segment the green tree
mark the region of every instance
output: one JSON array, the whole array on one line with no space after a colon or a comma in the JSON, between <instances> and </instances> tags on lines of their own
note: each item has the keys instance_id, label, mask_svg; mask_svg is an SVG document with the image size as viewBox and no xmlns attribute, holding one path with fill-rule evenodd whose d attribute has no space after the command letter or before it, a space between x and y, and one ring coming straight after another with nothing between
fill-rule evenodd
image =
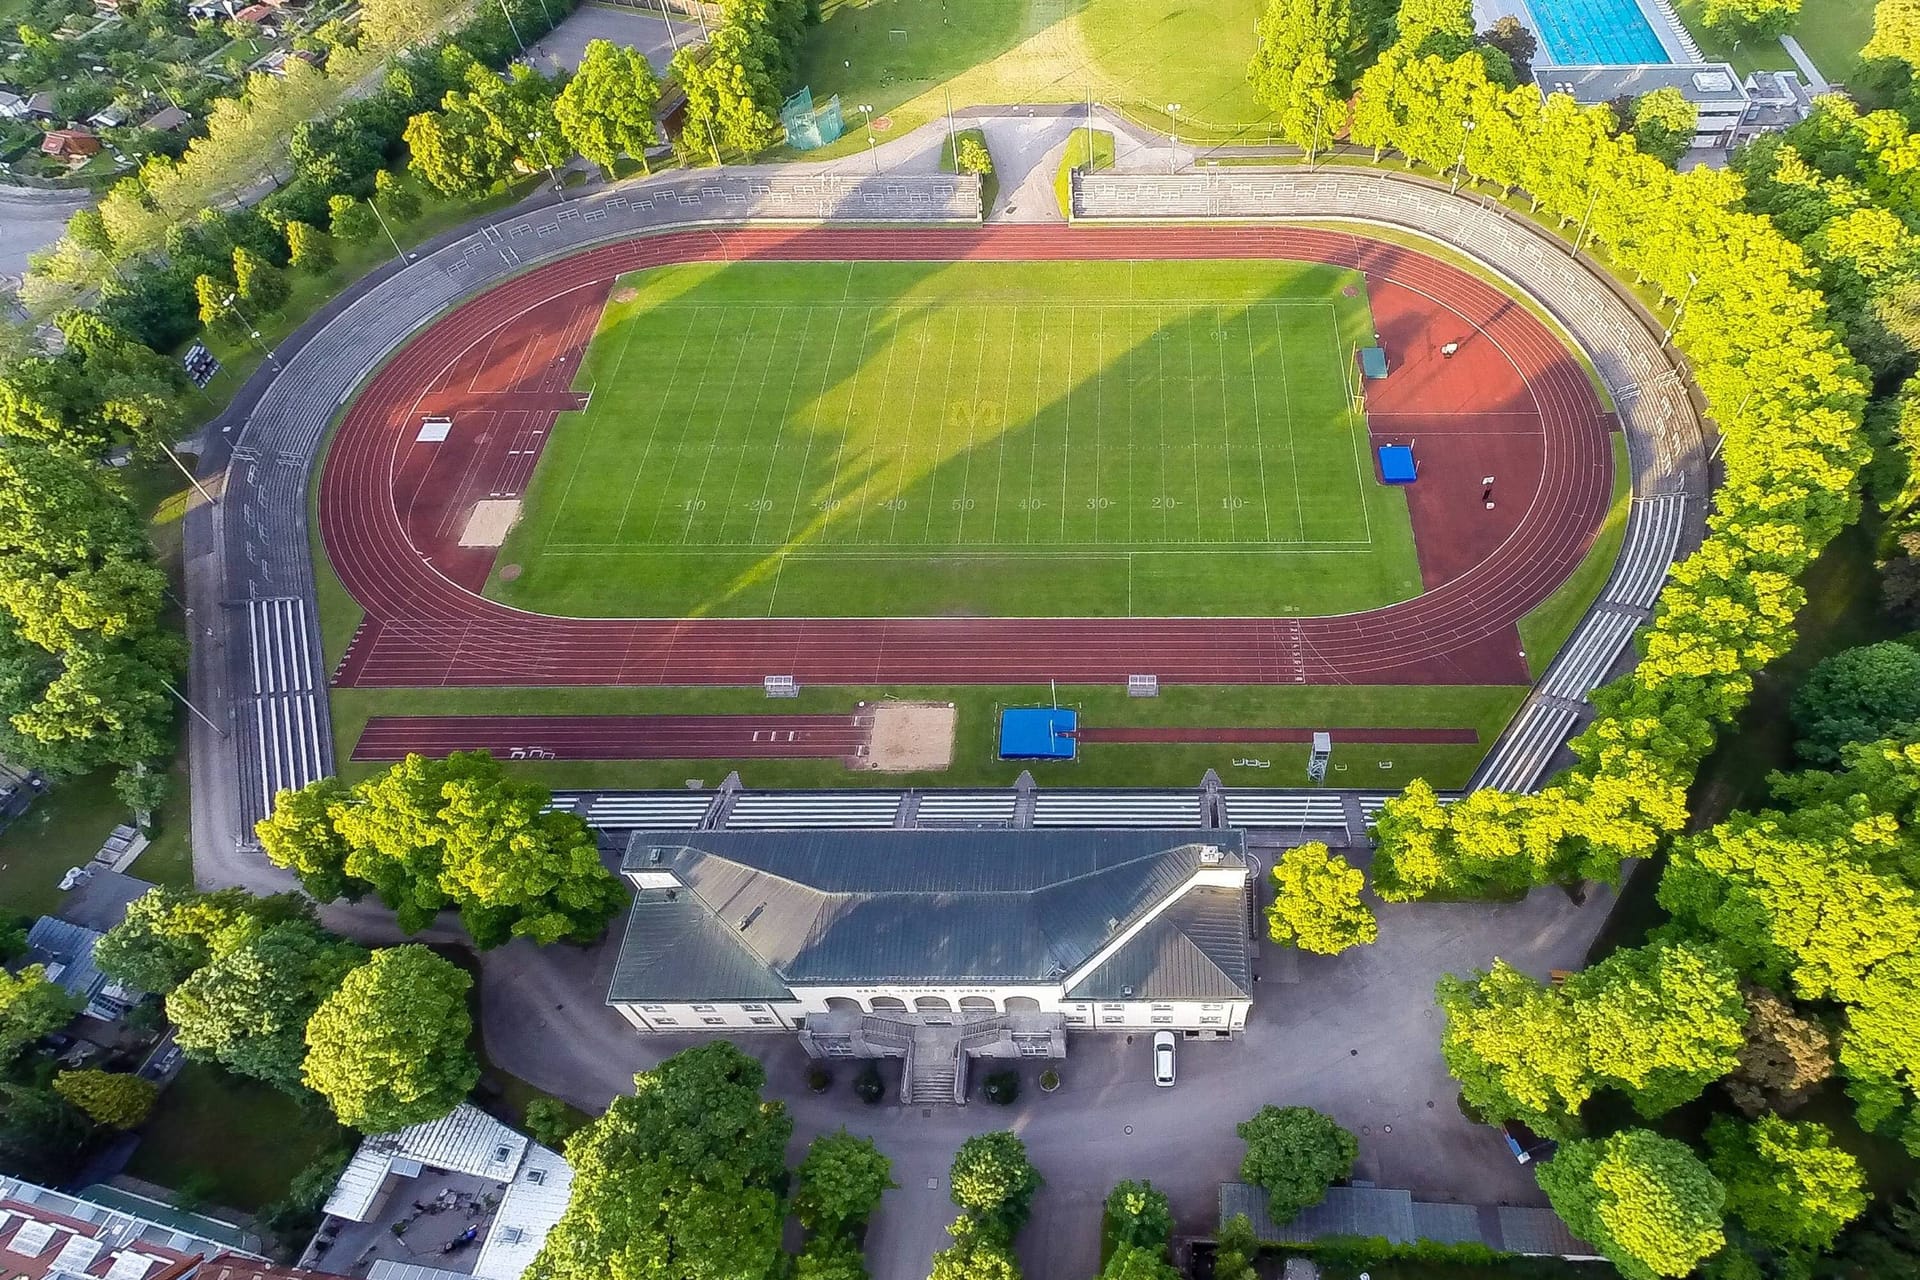
<instances>
[{"instance_id":1,"label":"green tree","mask_svg":"<svg viewBox=\"0 0 1920 1280\"><path fill-rule=\"evenodd\" d=\"M1339 856L1331 854L1324 843L1312 842L1286 851L1277 861L1272 872L1277 896L1268 911L1269 935L1275 942L1322 954L1335 954L1357 945L1372 943L1378 937L1378 923L1360 898L1365 876Z\"/></svg>"},{"instance_id":2,"label":"green tree","mask_svg":"<svg viewBox=\"0 0 1920 1280\"><path fill-rule=\"evenodd\" d=\"M1670 166L1676 164L1692 144L1698 117L1698 108L1673 86L1665 86L1633 99L1630 125L1640 150Z\"/></svg>"},{"instance_id":3,"label":"green tree","mask_svg":"<svg viewBox=\"0 0 1920 1280\"><path fill-rule=\"evenodd\" d=\"M289 296L290 285L284 272L263 257L244 246L234 248L233 269L237 295L254 309L249 316L257 322L260 315L276 312Z\"/></svg>"},{"instance_id":4,"label":"green tree","mask_svg":"<svg viewBox=\"0 0 1920 1280\"><path fill-rule=\"evenodd\" d=\"M87 1069L59 1072L53 1079L53 1090L97 1123L110 1128L125 1130L137 1127L147 1119L158 1096L158 1085L133 1074Z\"/></svg>"},{"instance_id":5,"label":"green tree","mask_svg":"<svg viewBox=\"0 0 1920 1280\"><path fill-rule=\"evenodd\" d=\"M1214 1280L1256 1280L1256 1261L1259 1250L1258 1242L1250 1221L1244 1214L1236 1214L1221 1226L1216 1243L1214 1266Z\"/></svg>"},{"instance_id":6,"label":"green tree","mask_svg":"<svg viewBox=\"0 0 1920 1280\"><path fill-rule=\"evenodd\" d=\"M1030 1211L1032 1198L1043 1180L1028 1158L1024 1142L1011 1131L1002 1130L969 1137L959 1148L950 1171L951 1199L966 1212L1010 1237L1023 1226Z\"/></svg>"},{"instance_id":7,"label":"green tree","mask_svg":"<svg viewBox=\"0 0 1920 1280\"><path fill-rule=\"evenodd\" d=\"M1122 1244L1114 1252L1101 1272L1101 1280L1182 1280L1182 1273L1171 1265L1164 1256L1164 1250Z\"/></svg>"},{"instance_id":8,"label":"green tree","mask_svg":"<svg viewBox=\"0 0 1920 1280\"><path fill-rule=\"evenodd\" d=\"M419 197L413 187L391 170L381 169L375 176L375 199L396 219L404 223L409 222L420 216L421 206Z\"/></svg>"},{"instance_id":9,"label":"green tree","mask_svg":"<svg viewBox=\"0 0 1920 1280\"><path fill-rule=\"evenodd\" d=\"M276 796L272 812L255 824L255 833L267 858L275 865L295 872L306 892L319 901L331 901L343 897L357 897L367 889L367 883L347 874L345 868L352 849L335 828L331 810L348 802L349 790L336 776L321 777L300 790L284 790Z\"/></svg>"},{"instance_id":10,"label":"green tree","mask_svg":"<svg viewBox=\"0 0 1920 1280\"><path fill-rule=\"evenodd\" d=\"M1863 59L1876 61L1887 60L1902 64L1911 71L1920 71L1920 0L1879 0L1874 9L1873 34L1861 54Z\"/></svg>"},{"instance_id":11,"label":"green tree","mask_svg":"<svg viewBox=\"0 0 1920 1280\"><path fill-rule=\"evenodd\" d=\"M1306 1107L1268 1105L1235 1129L1248 1148L1240 1168L1241 1179L1267 1190L1269 1217L1282 1226L1304 1209L1322 1201L1329 1186L1349 1176L1358 1153L1355 1136L1325 1114Z\"/></svg>"},{"instance_id":12,"label":"green tree","mask_svg":"<svg viewBox=\"0 0 1920 1280\"><path fill-rule=\"evenodd\" d=\"M958 172L983 176L991 174L993 170L991 155L982 141L973 137L966 137L959 140L955 164Z\"/></svg>"},{"instance_id":13,"label":"green tree","mask_svg":"<svg viewBox=\"0 0 1920 1280\"><path fill-rule=\"evenodd\" d=\"M1706 0L1701 19L1708 29L1726 39L1748 39L1778 36L1790 30L1798 20L1802 0Z\"/></svg>"},{"instance_id":14,"label":"green tree","mask_svg":"<svg viewBox=\"0 0 1920 1280\"><path fill-rule=\"evenodd\" d=\"M366 950L336 938L311 923L298 921L272 925L189 976L165 998L168 1018L176 1025L176 1041L190 1057L215 1061L233 1071L297 1094L301 1089L307 1025L322 1001L336 990L346 974L367 961Z\"/></svg>"},{"instance_id":15,"label":"green tree","mask_svg":"<svg viewBox=\"0 0 1920 1280\"><path fill-rule=\"evenodd\" d=\"M419 945L376 950L367 963L351 971L318 1006L307 1026L303 1082L327 1099L341 1123L372 1133L387 1132L444 1116L463 1100L478 1079L479 1068L468 1045L472 1029L465 996L473 980L462 970Z\"/></svg>"},{"instance_id":16,"label":"green tree","mask_svg":"<svg viewBox=\"0 0 1920 1280\"><path fill-rule=\"evenodd\" d=\"M195 278L194 289L197 305L197 316L201 323L211 328L232 326L238 321L227 300L234 292L232 283L208 273L202 273Z\"/></svg>"},{"instance_id":17,"label":"green tree","mask_svg":"<svg viewBox=\"0 0 1920 1280\"><path fill-rule=\"evenodd\" d=\"M0 1079L0 1167L46 1183L61 1183L76 1170L89 1128L85 1117L52 1089Z\"/></svg>"},{"instance_id":18,"label":"green tree","mask_svg":"<svg viewBox=\"0 0 1920 1280\"><path fill-rule=\"evenodd\" d=\"M885 1191L898 1187L891 1179L891 1164L870 1139L852 1136L844 1129L814 1138L798 1170L798 1185L794 1195L794 1207L803 1226L816 1233L842 1233L862 1225L878 1206Z\"/></svg>"},{"instance_id":19,"label":"green tree","mask_svg":"<svg viewBox=\"0 0 1920 1280\"><path fill-rule=\"evenodd\" d=\"M1887 641L1841 651L1817 663L1793 696L1791 714L1797 736L1796 753L1811 764L1830 766L1840 763L1842 746L1884 738L1895 727L1920 722L1920 651L1899 641Z\"/></svg>"},{"instance_id":20,"label":"green tree","mask_svg":"<svg viewBox=\"0 0 1920 1280\"><path fill-rule=\"evenodd\" d=\"M103 936L94 949L95 965L104 973L133 988L160 995L169 994L188 977L274 925L289 922L312 923L312 905L294 893L257 898L238 888L199 893L158 886L130 904L122 921Z\"/></svg>"},{"instance_id":21,"label":"green tree","mask_svg":"<svg viewBox=\"0 0 1920 1280\"><path fill-rule=\"evenodd\" d=\"M1020 1280L1020 1271L1012 1253L1010 1235L971 1216L963 1216L947 1228L955 1240L951 1246L934 1254L929 1280Z\"/></svg>"},{"instance_id":22,"label":"green tree","mask_svg":"<svg viewBox=\"0 0 1920 1280\"><path fill-rule=\"evenodd\" d=\"M573 1109L560 1099L542 1094L528 1101L524 1110L523 1127L536 1141L556 1150L561 1149L567 1139L580 1127Z\"/></svg>"},{"instance_id":23,"label":"green tree","mask_svg":"<svg viewBox=\"0 0 1920 1280\"><path fill-rule=\"evenodd\" d=\"M0 969L0 1067L6 1066L37 1041L66 1025L79 1010L81 1003L47 978L44 965L34 964L24 967L14 974Z\"/></svg>"},{"instance_id":24,"label":"green tree","mask_svg":"<svg viewBox=\"0 0 1920 1280\"><path fill-rule=\"evenodd\" d=\"M1533 32L1526 28L1516 16L1509 14L1499 17L1490 28L1479 35L1479 42L1503 52L1516 76L1522 81L1530 79L1532 63L1538 51L1538 42Z\"/></svg>"},{"instance_id":25,"label":"green tree","mask_svg":"<svg viewBox=\"0 0 1920 1280\"><path fill-rule=\"evenodd\" d=\"M827 1232L811 1235L795 1260L794 1273L795 1280L869 1280L861 1245L854 1237L843 1233Z\"/></svg>"},{"instance_id":26,"label":"green tree","mask_svg":"<svg viewBox=\"0 0 1920 1280\"><path fill-rule=\"evenodd\" d=\"M575 1172L569 1206L527 1273L528 1280L649 1280L659 1274L660 1260L671 1259L673 1274L691 1280L769 1280L784 1273L786 1260L780 1249L785 1147L793 1126L780 1103L762 1100L765 1068L728 1042L716 1041L682 1052L635 1078L635 1095L614 1099L605 1114L572 1137L566 1155Z\"/></svg>"},{"instance_id":27,"label":"green tree","mask_svg":"<svg viewBox=\"0 0 1920 1280\"><path fill-rule=\"evenodd\" d=\"M324 274L337 263L332 241L314 226L298 220L289 220L285 227L291 262L296 267L310 274Z\"/></svg>"},{"instance_id":28,"label":"green tree","mask_svg":"<svg viewBox=\"0 0 1920 1280\"><path fill-rule=\"evenodd\" d=\"M1725 1187L1727 1209L1753 1237L1776 1248L1810 1254L1829 1249L1843 1227L1863 1213L1867 1204L1864 1175L1853 1155L1831 1144L1829 1131L1819 1124L1790 1122L1770 1114L1748 1124L1727 1116L1717 1116L1708 1128L1709 1168Z\"/></svg>"},{"instance_id":29,"label":"green tree","mask_svg":"<svg viewBox=\"0 0 1920 1280\"><path fill-rule=\"evenodd\" d=\"M1337 138L1345 124L1345 100L1339 63L1351 41L1351 14L1347 0L1269 0L1259 25L1258 47L1248 73L1256 99L1274 112L1288 140L1312 153L1324 148Z\"/></svg>"},{"instance_id":30,"label":"green tree","mask_svg":"<svg viewBox=\"0 0 1920 1280\"><path fill-rule=\"evenodd\" d=\"M1132 1246L1163 1253L1171 1241L1173 1221L1168 1198L1148 1181L1127 1180L1117 1184L1106 1199L1104 1210L1105 1239L1114 1247Z\"/></svg>"},{"instance_id":31,"label":"green tree","mask_svg":"<svg viewBox=\"0 0 1920 1280\"><path fill-rule=\"evenodd\" d=\"M1437 56L1444 59L1455 59L1472 45L1473 17L1471 4L1462 0L1402 0L1397 15L1398 40L1401 47L1417 57Z\"/></svg>"},{"instance_id":32,"label":"green tree","mask_svg":"<svg viewBox=\"0 0 1920 1280\"><path fill-rule=\"evenodd\" d=\"M1706 1086L1733 1069L1744 1042L1745 1007L1734 971L1713 949L1688 942L1621 949L1568 980L1561 993L1572 1007L1591 1073L1597 1081L1626 1093L1642 1116L1655 1117L1699 1095Z\"/></svg>"},{"instance_id":33,"label":"green tree","mask_svg":"<svg viewBox=\"0 0 1920 1280\"><path fill-rule=\"evenodd\" d=\"M559 92L552 109L566 140L585 158L600 166L611 179L616 163L623 154L640 160L646 171L646 150L662 141L655 117L662 88L642 52L598 38L588 43L576 73Z\"/></svg>"},{"instance_id":34,"label":"green tree","mask_svg":"<svg viewBox=\"0 0 1920 1280\"><path fill-rule=\"evenodd\" d=\"M380 232L377 216L370 204L346 194L336 194L329 198L329 229L334 239L349 243L363 243L372 239Z\"/></svg>"},{"instance_id":35,"label":"green tree","mask_svg":"<svg viewBox=\"0 0 1920 1280\"><path fill-rule=\"evenodd\" d=\"M1562 1142L1554 1159L1537 1166L1536 1177L1558 1215L1576 1235L1590 1242L1629 1280L1654 1280L1658 1277L1685 1277L1726 1242L1721 1221L1726 1191L1704 1164L1682 1143L1643 1130L1628 1129L1599 1140Z\"/></svg>"},{"instance_id":36,"label":"green tree","mask_svg":"<svg viewBox=\"0 0 1920 1280\"><path fill-rule=\"evenodd\" d=\"M1497 958L1489 970L1464 980L1448 974L1437 984L1436 1001L1445 1018L1441 1048L1450 1073L1461 1083L1463 1099L1483 1119L1492 1124L1519 1118L1541 1134L1570 1137L1578 1128L1574 1118L1595 1087L1579 1025L1568 1003L1533 978Z\"/></svg>"}]
</instances>

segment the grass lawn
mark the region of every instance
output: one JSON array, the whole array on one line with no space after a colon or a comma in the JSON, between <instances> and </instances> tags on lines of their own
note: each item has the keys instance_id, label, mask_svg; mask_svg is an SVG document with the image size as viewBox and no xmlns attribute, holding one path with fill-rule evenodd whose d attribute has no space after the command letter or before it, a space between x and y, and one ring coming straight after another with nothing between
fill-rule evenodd
<instances>
[{"instance_id":1,"label":"grass lawn","mask_svg":"<svg viewBox=\"0 0 1920 1280\"><path fill-rule=\"evenodd\" d=\"M825 0L822 23L808 33L798 82L809 85L818 101L838 93L846 111L867 103L895 135L936 118L946 107L1019 102L1083 101L1089 96L1163 130L1224 140L1267 140L1269 114L1254 100L1247 79L1262 0L1230 0L1170 6L1157 0L975 0L973 4L936 7L927 0ZM807 155L820 159L849 154L864 146L865 130L855 128L836 143Z\"/></svg>"},{"instance_id":2,"label":"grass lawn","mask_svg":"<svg viewBox=\"0 0 1920 1280\"><path fill-rule=\"evenodd\" d=\"M563 417L528 489L526 512L498 557L520 576L490 583L490 594L521 608L583 616L1140 616L1335 613L1376 608L1420 591L1405 495L1374 480L1363 417L1348 402L1351 349L1373 333L1360 275L1315 263L1238 262L689 264L632 275L609 306L575 384L593 392L588 410Z\"/></svg>"},{"instance_id":3,"label":"grass lawn","mask_svg":"<svg viewBox=\"0 0 1920 1280\"><path fill-rule=\"evenodd\" d=\"M1195 786L1211 767L1231 786L1304 786L1305 744L1087 744L1078 761L1054 764L996 760L997 711L1002 706L1043 704L1050 692L1043 686L806 687L795 700L771 704L758 689L722 688L340 689L332 693L333 725L341 775L351 782L384 768L347 759L367 719L374 714L733 714L851 712L859 701L892 698L956 702L959 718L953 767L938 773L890 774L849 770L835 760L564 762L502 762L518 775L558 788L681 788L692 778L714 787L736 767L747 785L759 788L970 786L1009 786L1024 768L1045 786ZM1364 725L1474 727L1481 737L1476 745L1358 744L1336 746L1330 786L1397 789L1418 775L1443 788L1462 785L1518 706L1526 690L1515 687L1412 686L1164 686L1158 699L1129 699L1121 686L1060 686L1060 703L1079 708L1085 724L1104 726L1162 725L1323 727ZM1234 766L1235 759L1267 760L1268 767Z\"/></svg>"},{"instance_id":4,"label":"grass lawn","mask_svg":"<svg viewBox=\"0 0 1920 1280\"><path fill-rule=\"evenodd\" d=\"M1614 473L1612 497L1608 513L1586 557L1566 581L1519 622L1519 632L1532 676L1538 680L1609 579L1622 544L1631 502L1631 471L1627 441L1623 433L1615 433L1612 440Z\"/></svg>"},{"instance_id":5,"label":"grass lawn","mask_svg":"<svg viewBox=\"0 0 1920 1280\"><path fill-rule=\"evenodd\" d=\"M209 1201L252 1212L284 1195L293 1176L329 1148L349 1146L354 1136L335 1122L320 1102L305 1108L287 1094L204 1063L188 1062L163 1094L145 1128L127 1171L174 1190L196 1176L210 1181Z\"/></svg>"},{"instance_id":6,"label":"grass lawn","mask_svg":"<svg viewBox=\"0 0 1920 1280\"><path fill-rule=\"evenodd\" d=\"M1792 70L1796 65L1776 38L1768 36L1737 41L1723 38L1706 28L1703 20L1705 0L1675 0L1675 10L1701 50L1706 62L1730 62L1741 77L1758 70ZM1808 26L1808 14L1820 0L1803 0L1802 28Z\"/></svg>"},{"instance_id":7,"label":"grass lawn","mask_svg":"<svg viewBox=\"0 0 1920 1280\"><path fill-rule=\"evenodd\" d=\"M1111 168L1114 163L1114 138L1110 131L1082 128L1074 130L1064 151L1055 178L1055 193L1061 213L1071 221L1071 174L1076 170L1091 173Z\"/></svg>"},{"instance_id":8,"label":"grass lawn","mask_svg":"<svg viewBox=\"0 0 1920 1280\"><path fill-rule=\"evenodd\" d=\"M1800 16L1791 34L1797 40L1825 78L1835 84L1844 84L1859 69L1859 53L1872 34L1873 0L1803 0ZM1794 70L1797 66L1778 39L1770 36L1736 41L1725 39L1706 29L1703 20L1704 0L1676 0L1676 10L1708 61L1729 61L1742 76L1758 70Z\"/></svg>"}]
</instances>

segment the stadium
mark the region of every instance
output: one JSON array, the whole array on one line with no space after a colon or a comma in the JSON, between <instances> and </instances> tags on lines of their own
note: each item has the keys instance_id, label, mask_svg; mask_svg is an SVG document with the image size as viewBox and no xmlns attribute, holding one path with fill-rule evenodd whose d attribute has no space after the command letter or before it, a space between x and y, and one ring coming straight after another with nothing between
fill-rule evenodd
<instances>
[{"instance_id":1,"label":"stadium","mask_svg":"<svg viewBox=\"0 0 1920 1280\"><path fill-rule=\"evenodd\" d=\"M310 495L275 473L284 517L314 517L276 540L295 575L309 550L314 594L253 590L255 715L243 718L260 800L344 761L484 746L559 784L623 790L684 777L698 763L754 761L776 787L992 785L1014 780L991 741L1001 708L1046 701L1081 707L1074 762L1030 771L1045 785L1183 782L1185 806L1202 771L1232 787L1296 783L1314 731L1332 731L1337 787L1392 789L1394 776L1339 777L1354 765L1418 769L1442 785L1535 783L1585 714L1584 694L1631 657L1627 644L1686 540L1700 429L1658 336L1633 302L1498 212L1413 181L1370 175L1077 175L1073 226L979 227L965 179L794 179L768 172L562 206L548 220L494 225L395 276L337 324L373 373L301 392L300 359L269 394L289 396L282 449L249 439L238 457L319 458ZM950 710L909 730L949 741L885 754L891 700Z\"/></svg>"}]
</instances>

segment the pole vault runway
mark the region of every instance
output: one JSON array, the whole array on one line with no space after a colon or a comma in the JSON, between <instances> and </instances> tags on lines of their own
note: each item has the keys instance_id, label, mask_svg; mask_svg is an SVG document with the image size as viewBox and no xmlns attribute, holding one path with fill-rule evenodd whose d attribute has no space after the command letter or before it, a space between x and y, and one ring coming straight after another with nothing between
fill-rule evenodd
<instances>
[{"instance_id":1,"label":"pole vault runway","mask_svg":"<svg viewBox=\"0 0 1920 1280\"><path fill-rule=\"evenodd\" d=\"M326 455L317 508L331 564L366 615L334 677L346 686L750 685L773 673L821 684L1120 682L1136 672L1184 683L1528 684L1516 623L1566 579L1590 547L1612 495L1610 420L1574 354L1528 309L1477 277L1422 253L1349 233L1288 228L1004 228L952 229L748 229L670 233L610 244L534 270L470 300L430 327L377 373L348 411ZM448 525L429 484L406 491L395 458L420 425L420 405L453 408L444 377L480 350L483 372L467 378L469 392L509 397L492 403L516 443L495 487L521 484L566 394L614 279L636 269L679 262L726 260L1047 260L1281 258L1357 267L1367 273L1381 332L1472 333L1462 358L1428 360L1395 399L1391 379L1368 397L1375 439L1443 433L1443 421L1522 414L1539 425L1526 454L1502 473L1499 540L1463 563L1461 525L1478 507L1409 491L1426 592L1406 602L1350 616L1257 618L571 619L522 612L478 595L491 554L420 543L411 531Z\"/></svg>"}]
</instances>

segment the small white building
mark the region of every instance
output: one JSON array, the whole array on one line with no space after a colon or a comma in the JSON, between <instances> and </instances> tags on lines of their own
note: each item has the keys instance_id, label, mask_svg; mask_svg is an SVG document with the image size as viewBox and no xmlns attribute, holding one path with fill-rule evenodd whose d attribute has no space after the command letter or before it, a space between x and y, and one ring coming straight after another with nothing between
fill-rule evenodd
<instances>
[{"instance_id":1,"label":"small white building","mask_svg":"<svg viewBox=\"0 0 1920 1280\"><path fill-rule=\"evenodd\" d=\"M1244 1026L1251 1004L1252 883L1242 832L1225 830L902 830L637 832L622 865L637 894L607 1000L641 1032L794 1030L815 1057L905 1057L902 1093L915 1101L963 1101L968 1058L1064 1056L1068 1029L1126 1032L1166 1029L1221 1038Z\"/></svg>"}]
</instances>

